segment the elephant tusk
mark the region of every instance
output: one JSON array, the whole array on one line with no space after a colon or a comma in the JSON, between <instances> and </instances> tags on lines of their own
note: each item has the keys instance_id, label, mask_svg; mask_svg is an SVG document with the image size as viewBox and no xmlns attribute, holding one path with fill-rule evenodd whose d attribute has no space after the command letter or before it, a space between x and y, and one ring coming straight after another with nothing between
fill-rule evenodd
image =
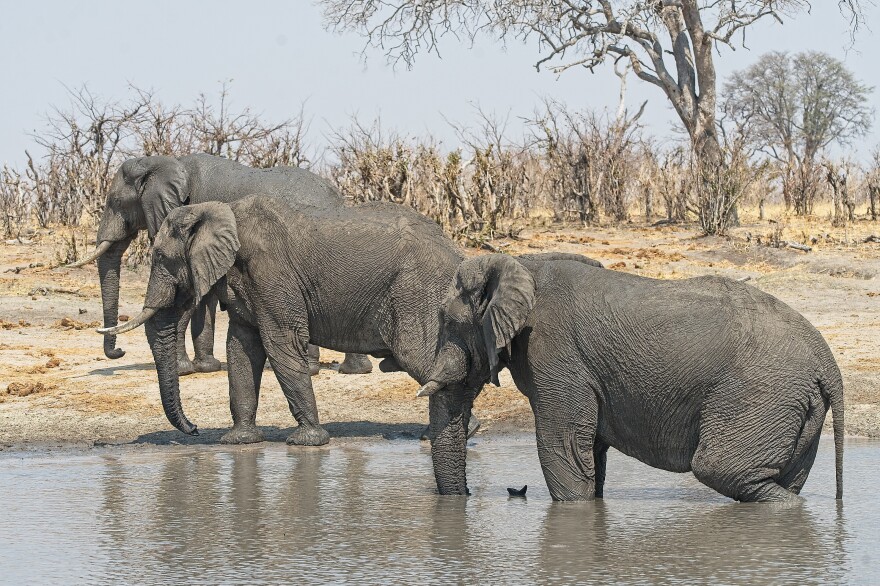
<instances>
[{"instance_id":1,"label":"elephant tusk","mask_svg":"<svg viewBox=\"0 0 880 586\"><path fill-rule=\"evenodd\" d=\"M101 328L96 330L99 334L106 335L116 335L135 329L144 323L156 314L158 310L151 308L144 308L140 315L126 323L118 325L114 327L106 328Z\"/></svg>"},{"instance_id":2,"label":"elephant tusk","mask_svg":"<svg viewBox=\"0 0 880 586\"><path fill-rule=\"evenodd\" d=\"M104 254L113 244L113 242L105 240L100 243L96 248L94 252L85 258L75 262L66 265L65 268L76 268L81 267L95 260Z\"/></svg>"},{"instance_id":3,"label":"elephant tusk","mask_svg":"<svg viewBox=\"0 0 880 586\"><path fill-rule=\"evenodd\" d=\"M443 388L442 384L435 381L429 381L419 389L417 393L417 397L423 397L430 396L434 394Z\"/></svg>"}]
</instances>

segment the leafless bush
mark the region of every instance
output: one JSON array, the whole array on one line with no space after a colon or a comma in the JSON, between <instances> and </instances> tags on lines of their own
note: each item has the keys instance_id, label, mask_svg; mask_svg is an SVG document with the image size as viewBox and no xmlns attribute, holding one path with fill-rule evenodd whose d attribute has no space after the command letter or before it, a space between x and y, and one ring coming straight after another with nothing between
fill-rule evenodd
<instances>
[{"instance_id":1,"label":"leafless bush","mask_svg":"<svg viewBox=\"0 0 880 586\"><path fill-rule=\"evenodd\" d=\"M534 144L541 150L546 174L544 185L557 212L566 215L573 213L585 224L597 222L600 210L615 223L628 219L631 192L638 187L637 182L642 161L638 147L642 141L639 121L645 105L634 115L627 115L625 111L612 120L608 115L590 111L574 113L558 102L547 101L531 121Z\"/></svg>"},{"instance_id":2,"label":"leafless bush","mask_svg":"<svg viewBox=\"0 0 880 586\"><path fill-rule=\"evenodd\" d=\"M737 144L723 149L724 164L718 165L708 165L695 163L694 168L696 192L693 201L702 231L708 235L724 234L728 228L739 203L748 193L753 183L758 178L759 170L750 163L744 151Z\"/></svg>"},{"instance_id":3,"label":"leafless bush","mask_svg":"<svg viewBox=\"0 0 880 586\"><path fill-rule=\"evenodd\" d=\"M812 214L815 202L821 197L826 180L826 176L820 164L809 160L798 162L780 164L783 168L780 174L782 181L782 192L786 208L794 208L795 214L800 215L808 215Z\"/></svg>"},{"instance_id":4,"label":"leafless bush","mask_svg":"<svg viewBox=\"0 0 880 586\"><path fill-rule=\"evenodd\" d=\"M855 220L855 203L851 186L851 178L853 167L851 163L847 161L840 163L827 160L822 164L826 172L825 178L831 188L833 209L832 226L844 226Z\"/></svg>"},{"instance_id":5,"label":"leafless bush","mask_svg":"<svg viewBox=\"0 0 880 586\"><path fill-rule=\"evenodd\" d=\"M55 108L48 117L46 128L35 140L47 155L39 162L27 154L28 163L24 174L8 175L33 207L34 220L42 227L50 224L77 225L85 214L95 220L101 213L108 189L118 167L126 158L149 155L181 155L200 152L222 155L254 167L285 165L309 166L311 162L303 143L307 126L300 111L297 117L268 125L247 108L234 112L230 106L228 85L223 83L216 106L202 93L192 108L164 104L150 91L133 88L127 102L106 102L85 88L70 91L71 102L66 109Z\"/></svg>"},{"instance_id":6,"label":"leafless bush","mask_svg":"<svg viewBox=\"0 0 880 586\"><path fill-rule=\"evenodd\" d=\"M685 221L688 215L690 192L690 166L687 151L682 147L672 149L657 157L653 156L648 159L647 173L655 191L659 194L663 201L667 221L674 222Z\"/></svg>"},{"instance_id":7,"label":"leafless bush","mask_svg":"<svg viewBox=\"0 0 880 586\"><path fill-rule=\"evenodd\" d=\"M874 151L871 163L866 175L866 187L868 203L868 213L873 221L877 221L880 204L880 148Z\"/></svg>"},{"instance_id":8,"label":"leafless bush","mask_svg":"<svg viewBox=\"0 0 880 586\"><path fill-rule=\"evenodd\" d=\"M548 101L526 121L526 137L511 140L506 120L478 110L478 123L470 128L454 125L458 140L452 149L429 137L406 137L384 129L379 121L365 125L354 118L348 127L331 133L327 152L314 154L306 148L308 125L301 108L294 117L275 124L266 123L249 109L232 109L227 85L223 84L215 102L201 94L192 107L163 103L150 91L133 88L125 102L105 102L85 89L72 91L69 107L51 112L45 131L36 140L46 154L40 160L28 155L25 169L0 169L0 203L5 211L1 226L6 235L16 235L32 223L76 227L86 218L84 234L92 233L116 169L128 157L148 155L181 155L199 151L224 156L258 168L282 165L315 166L355 201L390 201L411 206L434 220L455 238L477 245L499 235L511 233L534 219L619 224L642 207L648 220L661 205L668 221L698 220L704 233L724 233L739 203L757 194L759 206L774 190L764 164L755 164L739 133L722 137L722 164L698 168L686 146L663 150L644 136L639 122L642 110L630 115L622 106L616 114L571 110L558 102ZM800 180L793 174L780 173L783 196L809 209L825 191L832 191L845 222L853 219L854 194L867 193L873 218L880 203L880 153L872 171L865 173L864 189L850 176L833 175L837 191L826 186L832 175L817 168ZM127 263L136 265L148 257L149 243L141 238L131 247ZM59 257L79 250L78 234L73 234ZM816 191L804 196L806 184Z\"/></svg>"},{"instance_id":9,"label":"leafless bush","mask_svg":"<svg viewBox=\"0 0 880 586\"><path fill-rule=\"evenodd\" d=\"M411 206L435 220L455 237L478 241L492 237L505 228L502 224L525 212L529 179L528 158L522 147L514 147L504 141L502 123L487 117L478 131L458 129L464 147L446 153L442 152L439 144L429 137L421 140L407 138L382 130L379 120L368 126L354 119L349 128L334 134L331 152L334 161L327 173L343 193L358 201L389 201ZM470 155L466 160L463 151Z\"/></svg>"},{"instance_id":10,"label":"leafless bush","mask_svg":"<svg viewBox=\"0 0 880 586\"><path fill-rule=\"evenodd\" d=\"M0 208L3 212L2 225L4 237L9 238L19 237L31 221L31 200L26 185L26 180L21 177L20 173L5 165L0 170Z\"/></svg>"}]
</instances>

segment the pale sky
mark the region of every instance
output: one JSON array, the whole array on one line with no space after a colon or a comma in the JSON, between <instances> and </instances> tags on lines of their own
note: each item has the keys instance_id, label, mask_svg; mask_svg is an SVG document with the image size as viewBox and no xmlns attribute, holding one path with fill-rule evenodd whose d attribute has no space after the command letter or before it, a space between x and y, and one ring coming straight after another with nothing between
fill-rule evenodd
<instances>
[{"instance_id":1,"label":"pale sky","mask_svg":"<svg viewBox=\"0 0 880 586\"><path fill-rule=\"evenodd\" d=\"M441 56L421 55L412 70L390 68L379 51L368 50L365 65L360 54L364 39L353 33L339 35L325 31L320 10L311 0L269 1L194 0L32 1L0 0L0 69L2 76L0 119L0 160L21 165L25 147L37 151L29 134L40 131L50 106L68 104L65 86L77 88L85 82L94 93L108 99L125 98L129 83L154 90L163 102L191 105L200 92L216 95L221 80L230 80L233 109L248 106L273 121L293 116L304 101L306 116L311 119L310 143L323 144L333 129L345 126L353 113L368 122L380 115L384 126L406 135L432 134L449 146L457 146L455 134L443 117L469 125L475 123L474 103L503 116L509 115L514 136L522 130L518 117L530 115L545 95L579 108L616 108L619 85L609 66L596 74L574 69L558 77L549 72L537 73L533 66L539 55L536 47L512 42L505 48L496 40L481 38L473 49L448 37L440 44ZM850 52L846 20L840 15L833 0L815 0L812 14L803 14L781 26L767 21L748 32L750 50L724 51L716 59L720 79L748 65L768 50L821 50L842 59L861 81L880 88L880 7L868 6L868 20L878 31L862 30ZM654 135L669 136L675 117L660 90L630 77L628 101L632 107L649 100L644 120ZM857 145L854 154L863 159L880 141L879 120L870 136ZM880 106L880 90L873 95L873 103Z\"/></svg>"}]
</instances>

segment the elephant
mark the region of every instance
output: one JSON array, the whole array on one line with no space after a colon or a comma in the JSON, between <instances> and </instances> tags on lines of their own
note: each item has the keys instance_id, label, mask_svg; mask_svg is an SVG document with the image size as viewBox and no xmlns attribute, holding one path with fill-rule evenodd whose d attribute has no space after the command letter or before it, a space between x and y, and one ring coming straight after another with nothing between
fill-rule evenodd
<instances>
[{"instance_id":1,"label":"elephant","mask_svg":"<svg viewBox=\"0 0 880 586\"><path fill-rule=\"evenodd\" d=\"M180 400L178 371L174 368L175 325L183 312L213 292L229 316L227 351L230 403L233 426L220 440L226 443L250 443L264 439L255 422L262 373L267 357L298 425L286 441L294 445L320 445L328 442L329 435L320 424L307 364L308 343L341 351L363 353L382 359L381 370L403 370L422 384L436 358L436 341L440 331L439 308L463 255L458 246L434 222L405 205L379 203L319 208L293 207L274 197L256 195L231 203L209 202L177 208L169 213L155 237L150 277L142 313L126 323L98 333L116 335L144 324L155 362L164 411L170 423L185 434L197 434L197 429L184 414ZM430 405L433 453L468 437L468 421L452 404L434 399Z\"/></svg>"},{"instance_id":2,"label":"elephant","mask_svg":"<svg viewBox=\"0 0 880 586\"><path fill-rule=\"evenodd\" d=\"M104 328L113 328L118 322L119 281L122 255L140 230L146 229L152 241L168 213L181 206L209 201L233 202L258 191L284 200L295 206L323 208L343 206L344 199L330 182L304 169L293 167L279 167L268 169L254 169L224 158L203 154L195 154L180 157L152 156L130 159L123 163L112 181L97 234L97 249L85 258L68 266L80 267L97 259L102 296ZM212 372L220 369L220 363L213 355L216 300L210 295L197 307L181 316L178 333L178 371L182 375L194 372ZM339 368L340 372L364 374L372 371L372 364L366 356L348 355ZM104 354L111 359L121 358L126 352L116 346L116 336L107 334L104 339ZM184 339L186 328L191 319L195 361L190 360L186 353ZM317 347L311 350L311 372L316 375L318 368Z\"/></svg>"},{"instance_id":3,"label":"elephant","mask_svg":"<svg viewBox=\"0 0 880 586\"><path fill-rule=\"evenodd\" d=\"M587 500L603 497L607 448L612 447L651 466L674 472L692 472L701 483L737 501L795 501L811 469L827 410L833 413L837 499L841 499L844 420L843 386L840 371L824 338L805 318L779 300L748 285L714 275L666 282L563 260L518 259L495 253L462 262L441 309L442 329L436 361L418 395L441 399L466 416L472 399L488 380L498 384L497 371L506 366L534 412L539 460L553 500ZM454 470L459 476L446 481L463 493L467 491L465 473L466 445L462 442L440 455L451 459L435 463L435 470Z\"/></svg>"}]
</instances>

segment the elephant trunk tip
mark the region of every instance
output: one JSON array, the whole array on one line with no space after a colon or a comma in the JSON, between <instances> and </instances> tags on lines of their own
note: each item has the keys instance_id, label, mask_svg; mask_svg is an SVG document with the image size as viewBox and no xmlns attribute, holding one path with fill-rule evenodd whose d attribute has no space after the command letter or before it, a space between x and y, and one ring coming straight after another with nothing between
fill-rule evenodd
<instances>
[{"instance_id":1,"label":"elephant trunk tip","mask_svg":"<svg viewBox=\"0 0 880 586\"><path fill-rule=\"evenodd\" d=\"M126 353L124 349L116 347L108 349L104 351L107 358L115 360L123 357Z\"/></svg>"}]
</instances>

